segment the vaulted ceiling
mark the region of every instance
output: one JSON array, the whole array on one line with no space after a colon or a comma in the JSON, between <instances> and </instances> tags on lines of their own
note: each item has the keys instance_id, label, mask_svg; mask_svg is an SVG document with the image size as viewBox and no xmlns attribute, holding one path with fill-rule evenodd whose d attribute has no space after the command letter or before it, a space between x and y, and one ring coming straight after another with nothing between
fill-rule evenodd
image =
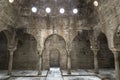
<instances>
[{"instance_id":1,"label":"vaulted ceiling","mask_svg":"<svg viewBox=\"0 0 120 80\"><path fill-rule=\"evenodd\" d=\"M21 20L21 17L25 19L28 19L30 23L31 22L33 23L37 21L36 19L44 19L49 16L48 15L45 10L47 8L45 7L50 7L52 11L51 12L49 15L50 18L55 17L53 18L58 18L67 17L65 18L76 17L77 19L78 20L82 20L87 21L83 24L90 26L90 25L94 26L98 24L100 21L100 16L98 16L102 13L100 12L106 12L101 9L100 5L101 7L101 3L103 7L107 6L109 3L109 1L107 0L97 0L99 4L99 9L98 11L98 7L94 6L93 4L94 0L14 0L14 2L13 3L9 3L9 0L1 0L0 3L0 11L1 9L0 16L0 24L3 26L18 26L22 23L18 23L21 21L26 22L23 20ZM32 7L36 7L38 9L37 13L32 13L31 9ZM60 14L59 11L60 8L64 8L65 9L65 13L64 14ZM72 10L74 10L72 9L76 8L78 9L78 13L77 14L73 14ZM115 0L118 1L120 0ZM112 6L111 4L110 6ZM112 2L111 3L112 5Z\"/></svg>"},{"instance_id":2,"label":"vaulted ceiling","mask_svg":"<svg viewBox=\"0 0 120 80\"><path fill-rule=\"evenodd\" d=\"M97 16L98 15L94 5L93 4L93 0L15 0L13 1L15 2L11 3L10 4L8 0L1 0L0 3L0 7L1 11L2 11L0 15L1 19L0 20L4 22L4 23L8 25L8 24L11 25L16 24L16 22L18 22L19 17L25 17L36 16L36 18L41 17L46 17L47 15L46 11L45 13L45 8L48 7L49 7L53 10L52 11L49 15L49 16L58 17L64 16L65 17L73 17L74 14L72 13L72 9L77 8L78 10L78 14L76 16L80 18L77 18L81 20L83 19L87 21L87 24L97 24L97 23L99 20ZM31 12L31 9L33 6L37 7L38 10L36 14L35 14ZM60 8L64 8L66 10L65 14L61 15L59 12L59 10Z\"/></svg>"}]
</instances>

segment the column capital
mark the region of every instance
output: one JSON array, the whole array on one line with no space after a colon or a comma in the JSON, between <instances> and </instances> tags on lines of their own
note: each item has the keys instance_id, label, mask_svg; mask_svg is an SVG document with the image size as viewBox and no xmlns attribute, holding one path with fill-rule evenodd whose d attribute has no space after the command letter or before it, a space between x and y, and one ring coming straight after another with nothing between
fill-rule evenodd
<instances>
[{"instance_id":1,"label":"column capital","mask_svg":"<svg viewBox=\"0 0 120 80\"><path fill-rule=\"evenodd\" d=\"M11 51L15 51L17 48L17 46L10 46L12 45L8 46L8 50Z\"/></svg>"},{"instance_id":2,"label":"column capital","mask_svg":"<svg viewBox=\"0 0 120 80\"><path fill-rule=\"evenodd\" d=\"M39 57L42 58L42 54L39 54Z\"/></svg>"},{"instance_id":3,"label":"column capital","mask_svg":"<svg viewBox=\"0 0 120 80\"><path fill-rule=\"evenodd\" d=\"M37 46L37 50L40 51L41 51L41 49L42 47L38 45Z\"/></svg>"},{"instance_id":4,"label":"column capital","mask_svg":"<svg viewBox=\"0 0 120 80\"><path fill-rule=\"evenodd\" d=\"M68 51L67 56L67 57L71 57L70 53Z\"/></svg>"},{"instance_id":5,"label":"column capital","mask_svg":"<svg viewBox=\"0 0 120 80\"><path fill-rule=\"evenodd\" d=\"M71 51L70 47L69 49L65 49L68 51Z\"/></svg>"},{"instance_id":6,"label":"column capital","mask_svg":"<svg viewBox=\"0 0 120 80\"><path fill-rule=\"evenodd\" d=\"M117 51L119 50L115 48L111 48L112 51Z\"/></svg>"},{"instance_id":7,"label":"column capital","mask_svg":"<svg viewBox=\"0 0 120 80\"><path fill-rule=\"evenodd\" d=\"M91 48L91 50L96 51L100 50L97 48Z\"/></svg>"},{"instance_id":8,"label":"column capital","mask_svg":"<svg viewBox=\"0 0 120 80\"><path fill-rule=\"evenodd\" d=\"M110 50L114 53L112 54L117 54L120 50L115 48L113 48Z\"/></svg>"}]
</instances>

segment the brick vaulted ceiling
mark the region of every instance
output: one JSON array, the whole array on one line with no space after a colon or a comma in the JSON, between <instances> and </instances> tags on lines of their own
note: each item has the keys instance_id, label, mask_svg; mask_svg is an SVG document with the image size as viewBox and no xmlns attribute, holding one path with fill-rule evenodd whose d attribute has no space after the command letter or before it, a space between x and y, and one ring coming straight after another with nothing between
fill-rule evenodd
<instances>
[{"instance_id":1,"label":"brick vaulted ceiling","mask_svg":"<svg viewBox=\"0 0 120 80\"><path fill-rule=\"evenodd\" d=\"M26 17L30 19L32 18L33 19L32 17L39 18L45 18L47 15L46 11L45 13L45 8L48 7L49 7L53 10L52 11L49 15L51 17L66 17L66 18L70 17L74 17L74 13L73 15L72 10L74 8L78 8L78 14L76 15L78 20L84 20L86 21L85 26L86 24L89 25L95 25L99 22L98 15L96 8L93 4L93 0L14 0L14 3L11 4L7 1L9 0L1 0L0 4L1 6L1 11L2 11L4 12L0 14L1 16L0 20L5 24L10 25L14 25L12 24L16 25L19 21L20 17ZM31 8L34 6L38 8L38 10L36 14L35 14L31 12ZM59 12L59 9L63 7L66 11L65 14L61 15Z\"/></svg>"}]
</instances>

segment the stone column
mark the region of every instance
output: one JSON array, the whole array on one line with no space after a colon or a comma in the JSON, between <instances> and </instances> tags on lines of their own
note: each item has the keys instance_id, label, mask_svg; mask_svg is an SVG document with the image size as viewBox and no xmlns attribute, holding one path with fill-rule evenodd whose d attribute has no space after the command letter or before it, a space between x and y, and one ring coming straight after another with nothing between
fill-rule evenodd
<instances>
[{"instance_id":1,"label":"stone column","mask_svg":"<svg viewBox=\"0 0 120 80\"><path fill-rule=\"evenodd\" d=\"M68 74L71 74L71 61L70 50L68 51L68 55L67 58L68 56L67 60L68 58L67 62L68 72Z\"/></svg>"},{"instance_id":2,"label":"stone column","mask_svg":"<svg viewBox=\"0 0 120 80\"><path fill-rule=\"evenodd\" d=\"M39 58L38 67L39 65L38 70L38 75L41 75L42 73L42 50L38 50L39 52L38 51L39 55Z\"/></svg>"},{"instance_id":3,"label":"stone column","mask_svg":"<svg viewBox=\"0 0 120 80\"><path fill-rule=\"evenodd\" d=\"M98 52L98 49L93 49L94 57L94 72L98 74L99 73L98 60L97 56Z\"/></svg>"},{"instance_id":4,"label":"stone column","mask_svg":"<svg viewBox=\"0 0 120 80\"><path fill-rule=\"evenodd\" d=\"M17 48L11 48L13 49L8 49L10 53L9 54L9 60L8 71L8 75L11 75L12 71L13 60L13 56L14 52L16 49Z\"/></svg>"},{"instance_id":5,"label":"stone column","mask_svg":"<svg viewBox=\"0 0 120 80\"><path fill-rule=\"evenodd\" d=\"M39 45L41 44L39 42L37 45L37 48L39 56L38 69L38 75L41 75L42 73L42 56L43 46Z\"/></svg>"},{"instance_id":6,"label":"stone column","mask_svg":"<svg viewBox=\"0 0 120 80\"><path fill-rule=\"evenodd\" d=\"M112 50L112 51L114 55L115 67L115 74L116 80L120 80L120 71L119 64L119 58L118 60L119 55L118 57L119 53L117 50Z\"/></svg>"}]
</instances>

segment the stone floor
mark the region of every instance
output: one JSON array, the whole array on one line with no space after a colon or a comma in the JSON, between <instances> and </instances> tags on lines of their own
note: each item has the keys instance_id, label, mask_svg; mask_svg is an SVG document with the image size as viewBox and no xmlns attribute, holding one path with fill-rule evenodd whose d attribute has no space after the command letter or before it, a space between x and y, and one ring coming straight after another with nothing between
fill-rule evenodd
<instances>
[{"instance_id":1,"label":"stone floor","mask_svg":"<svg viewBox=\"0 0 120 80\"><path fill-rule=\"evenodd\" d=\"M11 76L9 76L7 75L7 71L0 71L0 80L103 80L103 78L106 78L108 80L114 80L115 75L114 74L114 70L105 70L107 69L103 70L105 69L100 70L100 74L98 74L98 75L93 72L93 70L72 70L72 74L70 75L67 74L67 71L63 70L62 71L58 68L52 68L48 71L42 71L42 75L41 76L37 76L37 71L32 71L28 70L22 71L13 71Z\"/></svg>"}]
</instances>

